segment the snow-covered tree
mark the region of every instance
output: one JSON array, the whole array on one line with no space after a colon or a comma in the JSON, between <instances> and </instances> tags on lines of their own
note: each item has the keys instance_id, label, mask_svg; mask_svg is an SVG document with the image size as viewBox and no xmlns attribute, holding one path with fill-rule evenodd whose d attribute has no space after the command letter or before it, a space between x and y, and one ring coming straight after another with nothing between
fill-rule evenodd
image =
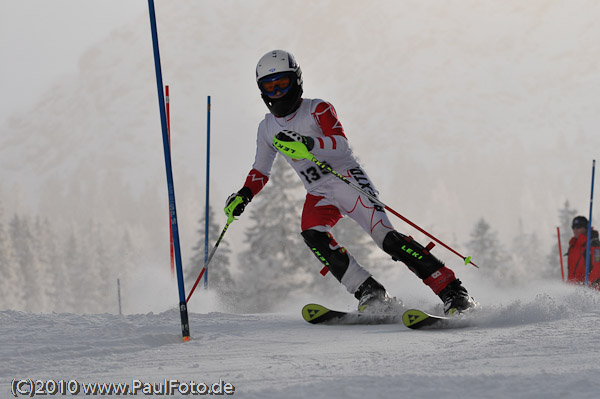
<instances>
[{"instance_id":1,"label":"snow-covered tree","mask_svg":"<svg viewBox=\"0 0 600 399\"><path fill-rule=\"evenodd\" d=\"M225 295L232 290L234 285L230 270L230 262L229 257L231 253L228 241L222 240L209 265L208 285L210 289L215 289L217 293ZM186 265L185 270L186 285L191 287L195 282L204 267L205 261L205 222L205 212L199 220L198 236L198 240L193 249L193 254L188 265ZM218 225L212 206L209 206L209 244L208 253L211 251L222 230L223 226Z\"/></svg>"},{"instance_id":2,"label":"snow-covered tree","mask_svg":"<svg viewBox=\"0 0 600 399\"><path fill-rule=\"evenodd\" d=\"M13 309L20 310L24 309L24 294L23 285L24 277L17 261L15 250L11 238L3 220L2 208L0 206L0 299L0 309Z\"/></svg>"},{"instance_id":3,"label":"snow-covered tree","mask_svg":"<svg viewBox=\"0 0 600 399\"><path fill-rule=\"evenodd\" d=\"M355 258L360 264L375 275L380 274L384 275L393 262L382 262L383 259L390 259L390 257L380 252L377 246L368 234L363 230L361 226L349 217L344 217L335 225L331 232L338 243L346 248Z\"/></svg>"},{"instance_id":4,"label":"snow-covered tree","mask_svg":"<svg viewBox=\"0 0 600 399\"><path fill-rule=\"evenodd\" d=\"M64 288L60 293L60 302L64 310L70 312L83 312L83 307L81 303L82 296L85 295L85 283L83 280L84 271L81 266L84 262L84 257L81 246L80 241L75 232L71 232L63 245L63 261L66 274L66 281L64 281Z\"/></svg>"},{"instance_id":5,"label":"snow-covered tree","mask_svg":"<svg viewBox=\"0 0 600 399\"><path fill-rule=\"evenodd\" d=\"M493 278L503 281L508 281L512 279L513 272L509 258L498 239L497 232L493 231L490 225L482 217L476 224L471 234L471 240L467 243L467 247L474 259L477 259L477 263L482 269L490 272Z\"/></svg>"},{"instance_id":6,"label":"snow-covered tree","mask_svg":"<svg viewBox=\"0 0 600 399\"><path fill-rule=\"evenodd\" d=\"M546 278L549 270L546 259L540 256L540 241L536 232L529 233L525 231L521 221L519 224L519 232L513 239L510 253L512 257L510 264L512 267L511 277L513 281L524 281L532 279Z\"/></svg>"},{"instance_id":7,"label":"snow-covered tree","mask_svg":"<svg viewBox=\"0 0 600 399\"><path fill-rule=\"evenodd\" d=\"M126 228L122 233L120 241L117 245L118 250L117 257L117 261L114 262L113 273L110 277L112 280L113 286L112 290L116 293L116 280L119 279L122 293L127 292L133 279L137 277L135 273L139 265L138 258L136 255L136 247L129 231ZM118 313L118 299L115 295L114 301L109 301L108 306L108 312L114 313ZM127 308L127 304L123 302L122 307L125 312Z\"/></svg>"},{"instance_id":8,"label":"snow-covered tree","mask_svg":"<svg viewBox=\"0 0 600 399\"><path fill-rule=\"evenodd\" d=\"M572 220L577 214L577 210L571 208L568 200L566 200L562 208L558 210L558 225L560 232L561 247L562 253L559 257L559 252L558 237L555 231L553 233L553 244L549 254L547 256L547 263L549 270L549 275L555 278L561 278L560 269L560 261L562 256L565 279L567 274L567 260L565 256L568 250L568 243L573 234L571 228Z\"/></svg>"},{"instance_id":9,"label":"snow-covered tree","mask_svg":"<svg viewBox=\"0 0 600 399\"><path fill-rule=\"evenodd\" d=\"M120 235L116 234L112 236L105 234L112 229L107 229L103 224L90 222L86 232L81 234L85 238L86 244L84 248L85 265L81 265L87 270L87 279L88 293L86 296L86 312L94 313L107 312L115 313L117 309L116 302L116 282L118 275L117 271L120 265L120 261L117 249Z\"/></svg>"},{"instance_id":10,"label":"snow-covered tree","mask_svg":"<svg viewBox=\"0 0 600 399\"><path fill-rule=\"evenodd\" d=\"M42 312L52 311L57 309L57 295L62 283L61 279L64 277L60 272L62 271L59 266L61 264L58 251L55 234L49 220L37 217L33 228L34 246L33 250L35 251L44 278L40 281L41 285L39 291L43 298L43 307L35 310Z\"/></svg>"},{"instance_id":11,"label":"snow-covered tree","mask_svg":"<svg viewBox=\"0 0 600 399\"><path fill-rule=\"evenodd\" d=\"M249 247L239 255L239 273L236 277L239 309L250 312L271 311L285 298L312 285L315 280L321 277L318 272L321 266L304 243L300 234L300 218L303 201L301 190L293 170L286 163L279 154L274 164L269 183L253 201L244 215L253 223L246 231L245 242Z\"/></svg>"},{"instance_id":12,"label":"snow-covered tree","mask_svg":"<svg viewBox=\"0 0 600 399\"><path fill-rule=\"evenodd\" d=\"M122 234L114 233L119 228L114 225L107 226L102 223L90 221L86 227L78 229L76 242L80 256L77 265L77 250L70 255L75 255L74 262L70 262L73 273L80 273L76 275L71 274L71 281L75 283L71 288L74 292L78 292L79 301L77 305L80 311L86 313L103 313L107 312L114 313L118 312L117 299L117 278L125 283L135 267L135 263L132 254L132 245L129 235L126 231Z\"/></svg>"},{"instance_id":13,"label":"snow-covered tree","mask_svg":"<svg viewBox=\"0 0 600 399\"><path fill-rule=\"evenodd\" d=\"M30 221L28 217L21 217L15 214L10 223L10 233L16 256L17 263L23 275L22 288L24 295L25 310L30 311L40 311L43 307L43 294L40 290L44 277L35 249L35 244Z\"/></svg>"},{"instance_id":14,"label":"snow-covered tree","mask_svg":"<svg viewBox=\"0 0 600 399\"><path fill-rule=\"evenodd\" d=\"M563 208L559 209L558 213L559 219L559 224L561 231L561 235L564 231L565 236L569 239L572 234L571 229L572 222L577 214L577 210L570 208L570 204L568 200L566 200Z\"/></svg>"}]
</instances>

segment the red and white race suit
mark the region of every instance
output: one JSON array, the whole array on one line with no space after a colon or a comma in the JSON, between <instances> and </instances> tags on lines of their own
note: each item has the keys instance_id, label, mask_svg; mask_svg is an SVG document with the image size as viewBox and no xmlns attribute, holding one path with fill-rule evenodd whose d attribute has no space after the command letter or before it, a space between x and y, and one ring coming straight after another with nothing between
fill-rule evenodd
<instances>
[{"instance_id":1,"label":"red and white race suit","mask_svg":"<svg viewBox=\"0 0 600 399\"><path fill-rule=\"evenodd\" d=\"M254 163L245 183L255 196L268 181L274 160L278 152L272 144L273 138L277 133L285 129L313 138L315 145L311 151L318 160L325 163L370 194L378 195L377 190L354 156L345 135L344 130L332 105L322 100L305 98L296 112L281 119L269 113L258 127L256 154ZM286 160L296 172L305 186L307 193L302 215L301 230L314 229L327 233L344 214L351 217L371 236L377 245L381 248L385 236L394 229L383 208L336 177L323 171L315 164L308 160L295 160L285 156ZM342 282L351 293L370 276L351 256L351 262Z\"/></svg>"}]
</instances>

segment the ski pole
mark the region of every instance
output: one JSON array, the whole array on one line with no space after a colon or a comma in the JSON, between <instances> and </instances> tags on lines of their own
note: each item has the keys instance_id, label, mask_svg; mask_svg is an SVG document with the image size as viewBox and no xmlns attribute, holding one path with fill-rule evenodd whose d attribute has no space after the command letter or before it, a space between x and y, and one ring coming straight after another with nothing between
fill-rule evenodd
<instances>
[{"instance_id":1,"label":"ski pole","mask_svg":"<svg viewBox=\"0 0 600 399\"><path fill-rule=\"evenodd\" d=\"M309 152L305 144L298 141L282 141L275 136L272 142L275 148L287 156L293 159L307 159L313 162L321 169L330 173L368 198L373 202L379 205L430 238L458 256L463 259L465 265L472 264L474 267L479 268L476 264L471 261L471 256L465 257L435 237L412 222L385 204L374 195L364 190L360 187L350 181L342 175L334 170L327 164L319 161L313 154ZM425 249L429 251L434 246L431 242Z\"/></svg>"},{"instance_id":2,"label":"ski pole","mask_svg":"<svg viewBox=\"0 0 600 399\"><path fill-rule=\"evenodd\" d=\"M312 158L308 158L323 170L327 171L362 194L369 198L372 201L378 204L411 226L427 236L464 260L465 265L472 264L474 267L479 268L475 263L471 261L471 256L464 256L459 253L420 227L385 204L374 195L364 190L324 163L319 161L313 156Z\"/></svg>"},{"instance_id":3,"label":"ski pole","mask_svg":"<svg viewBox=\"0 0 600 399\"><path fill-rule=\"evenodd\" d=\"M187 298L186 302L190 302L189 301L199 282L206 271L210 262L212 259L218 247L230 225L234 220L236 220L232 213L230 212L226 223L219 237L207 258L206 259L205 264L194 284ZM243 201L241 197L237 197L227 208L234 209L239 204Z\"/></svg>"}]
</instances>

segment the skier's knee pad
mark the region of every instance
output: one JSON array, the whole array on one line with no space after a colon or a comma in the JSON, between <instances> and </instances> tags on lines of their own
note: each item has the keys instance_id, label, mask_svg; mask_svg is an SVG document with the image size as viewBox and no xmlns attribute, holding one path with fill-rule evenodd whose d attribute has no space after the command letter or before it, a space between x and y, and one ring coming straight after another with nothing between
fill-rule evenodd
<instances>
[{"instance_id":1,"label":"skier's knee pad","mask_svg":"<svg viewBox=\"0 0 600 399\"><path fill-rule=\"evenodd\" d=\"M390 255L397 261L401 261L406 264L413 273L423 280L427 279L435 272L445 266L442 262L434 256L425 248L411 237L405 236L395 231L391 231L385 237L383 243L383 250Z\"/></svg>"},{"instance_id":2,"label":"skier's knee pad","mask_svg":"<svg viewBox=\"0 0 600 399\"><path fill-rule=\"evenodd\" d=\"M344 247L342 247L335 241L330 233L321 232L313 229L308 229L301 233L305 242L316 256L330 271L338 281L341 281L348 268L350 259Z\"/></svg>"}]
</instances>

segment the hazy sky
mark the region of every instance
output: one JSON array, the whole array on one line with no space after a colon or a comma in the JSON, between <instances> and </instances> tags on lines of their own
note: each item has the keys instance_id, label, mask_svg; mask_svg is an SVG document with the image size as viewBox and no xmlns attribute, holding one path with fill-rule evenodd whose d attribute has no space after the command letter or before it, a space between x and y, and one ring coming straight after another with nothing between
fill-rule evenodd
<instances>
[{"instance_id":1,"label":"hazy sky","mask_svg":"<svg viewBox=\"0 0 600 399\"><path fill-rule=\"evenodd\" d=\"M26 0L20 1L0 0L0 53L4 61L0 62L1 90L3 94L0 98L0 121L4 121L13 111L29 106L61 76L75 75L80 56L90 45L103 39L114 29L128 22L141 13L147 13L147 2L143 0L51 0Z\"/></svg>"},{"instance_id":2,"label":"hazy sky","mask_svg":"<svg viewBox=\"0 0 600 399\"><path fill-rule=\"evenodd\" d=\"M221 178L211 189L220 202L242 183L253 159L256 125L266 111L252 78L255 61L266 51L280 46L295 52L304 71L306 97L318 97L333 101L356 151L382 193L382 199L420 224L436 224L436 232L450 226L460 233L456 241L465 242L475 219L485 216L509 237L517 230L521 216L527 230L538 229L541 237L553 238L557 209L567 197L577 209L585 212L589 199L589 174L596 141L598 96L598 6L596 1L460 1L452 2L409 0L380 2L381 7L364 8L362 2L287 3L295 18L278 18L280 2L184 2L160 0L156 8L162 13L160 38L164 73L173 80L173 87L191 87L200 100L192 104L192 93L180 94L180 121L203 131L204 121L196 118L207 94L213 94L213 132L223 131L221 142L213 135L212 154L227 154L240 162L227 162L226 157L212 157L213 179ZM54 83L66 86L65 93L76 93L64 82L77 81L80 56L97 42L98 57L87 57L89 72L122 62L143 60L150 67L151 56L147 0L0 0L0 36L2 96L0 100L0 124L13 112L30 109ZM135 44L138 56L133 58L129 41L107 40L113 30L129 23L132 36L143 31L143 38ZM139 90L149 88L148 110L157 118L154 80L140 89L121 76L111 76L113 84ZM178 155L201 185L204 179L196 145L192 156ZM408 169L427 184L418 191L402 191L402 181ZM373 82L371 57L376 57L374 64L379 70L392 72L394 79ZM234 76L238 95L225 101L218 97ZM68 131L71 115L61 116L49 111L36 120L43 126L52 115L65 120L62 129ZM240 140L239 153L231 156L229 143L233 137ZM132 112L122 124L134 122L146 114ZM131 181L139 177L134 167L122 171ZM243 12L231 13L231 4L244 4ZM208 55L225 54L214 64ZM161 157L161 142L151 148ZM207 67L209 83L198 66ZM557 151L565 141L568 155ZM153 133L158 141L160 130L157 124ZM396 11L393 15L382 15L381 10ZM201 17L207 18L206 27L198 23ZM162 170L156 184L164 184ZM262 23L265 16L271 17L270 24ZM332 18L337 10L344 18ZM92 123L104 119L94 115ZM243 120L243 126L229 126ZM199 6L210 5L198 13ZM14 162L22 170L20 159Z\"/></svg>"}]
</instances>

